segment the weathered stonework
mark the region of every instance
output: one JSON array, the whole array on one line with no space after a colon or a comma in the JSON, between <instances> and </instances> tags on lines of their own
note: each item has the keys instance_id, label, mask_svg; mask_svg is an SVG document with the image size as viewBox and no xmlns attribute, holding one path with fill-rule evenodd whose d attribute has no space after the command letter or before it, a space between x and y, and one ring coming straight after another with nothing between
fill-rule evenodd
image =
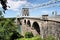
<instances>
[{"instance_id":1,"label":"weathered stonework","mask_svg":"<svg viewBox=\"0 0 60 40\"><path fill-rule=\"evenodd\" d=\"M22 35L24 35L26 32L32 32L34 34L35 37L36 35L41 35L42 38L47 37L48 35L51 35L57 38L60 40L60 21L55 21L55 20L44 20L44 19L40 19L40 18L33 18L33 17L21 17L21 18L19 18L20 20L19 21L21 21L22 24L22 32L21 32ZM35 22L39 25L33 24ZM28 20L29 20L29 23L28 23ZM35 25L34 27L33 25ZM35 28L37 26L37 28ZM39 34L39 32L41 33ZM25 20L25 22L24 21ZM27 22L25 23L25 22ZM18 19L18 18L17 18ZM18 20L17 21L18 21ZM18 23L19 24L19 23ZM28 24L27 23L28 23ZM40 30L40 31L39 31Z\"/></svg>"}]
</instances>

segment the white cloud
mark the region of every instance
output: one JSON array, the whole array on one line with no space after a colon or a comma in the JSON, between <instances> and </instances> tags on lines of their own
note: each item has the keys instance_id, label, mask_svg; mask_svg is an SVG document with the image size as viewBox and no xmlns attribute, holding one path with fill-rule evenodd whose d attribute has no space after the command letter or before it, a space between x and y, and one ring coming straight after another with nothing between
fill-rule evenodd
<instances>
[{"instance_id":1,"label":"white cloud","mask_svg":"<svg viewBox=\"0 0 60 40\"><path fill-rule=\"evenodd\" d=\"M7 0L8 3L6 4L11 7L7 9L10 9L16 11L17 10L18 12L18 8L23 5L25 5L25 7L30 7L31 6L33 8L42 7L47 6L54 3L59 2L60 2L60 0L52 0L46 3L39 4L35 4L27 2L27 0ZM1 5L0 3L0 7L3 7Z\"/></svg>"},{"instance_id":2,"label":"white cloud","mask_svg":"<svg viewBox=\"0 0 60 40\"><path fill-rule=\"evenodd\" d=\"M44 7L55 3L60 2L60 0L51 0L48 2L40 4L37 4L33 5L35 4L31 5L32 7L33 8Z\"/></svg>"},{"instance_id":3,"label":"white cloud","mask_svg":"<svg viewBox=\"0 0 60 40\"><path fill-rule=\"evenodd\" d=\"M42 7L40 8L47 6L51 4L53 4L57 2L60 2L60 0L52 0L46 3L39 4L35 4L27 2L27 0L7 0L8 3L6 4L11 7L7 9L10 9L16 11L20 10L17 8L20 8L20 6L25 5L25 7L34 8ZM0 7L3 7L1 5L0 3Z\"/></svg>"},{"instance_id":4,"label":"white cloud","mask_svg":"<svg viewBox=\"0 0 60 40\"><path fill-rule=\"evenodd\" d=\"M45 15L48 14L48 11L43 11L41 12Z\"/></svg>"},{"instance_id":5,"label":"white cloud","mask_svg":"<svg viewBox=\"0 0 60 40\"><path fill-rule=\"evenodd\" d=\"M60 7L60 4L56 4L52 5L51 7L51 5L43 7L45 8L48 7L46 8L56 7Z\"/></svg>"},{"instance_id":6,"label":"white cloud","mask_svg":"<svg viewBox=\"0 0 60 40\"><path fill-rule=\"evenodd\" d=\"M8 9L14 9L19 7L20 6L25 4L27 6L38 7L46 6L57 2L60 2L60 0L52 0L46 3L39 4L35 4L35 5L31 3L27 2L27 0L7 0L8 4L6 4L12 7ZM1 4L0 6L1 8Z\"/></svg>"},{"instance_id":7,"label":"white cloud","mask_svg":"<svg viewBox=\"0 0 60 40\"><path fill-rule=\"evenodd\" d=\"M16 10L14 11L18 10L19 7L25 4L26 4L27 1L19 1L21 0L15 1L11 0L7 0L8 3L6 4L11 7L7 9Z\"/></svg>"}]
</instances>

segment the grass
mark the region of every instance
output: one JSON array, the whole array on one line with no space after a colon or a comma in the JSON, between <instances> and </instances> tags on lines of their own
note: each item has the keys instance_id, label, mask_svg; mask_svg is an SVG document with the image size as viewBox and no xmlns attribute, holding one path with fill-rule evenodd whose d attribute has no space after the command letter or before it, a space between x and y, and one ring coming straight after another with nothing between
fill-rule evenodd
<instances>
[{"instance_id":1,"label":"grass","mask_svg":"<svg viewBox=\"0 0 60 40\"><path fill-rule=\"evenodd\" d=\"M36 37L28 38L20 38L16 40L41 40L43 39L39 36L34 36Z\"/></svg>"},{"instance_id":2,"label":"grass","mask_svg":"<svg viewBox=\"0 0 60 40\"><path fill-rule=\"evenodd\" d=\"M50 36L46 37L48 38L43 38L43 39L39 36L34 36L36 37L28 38L20 38L16 40L56 40L54 37Z\"/></svg>"}]
</instances>

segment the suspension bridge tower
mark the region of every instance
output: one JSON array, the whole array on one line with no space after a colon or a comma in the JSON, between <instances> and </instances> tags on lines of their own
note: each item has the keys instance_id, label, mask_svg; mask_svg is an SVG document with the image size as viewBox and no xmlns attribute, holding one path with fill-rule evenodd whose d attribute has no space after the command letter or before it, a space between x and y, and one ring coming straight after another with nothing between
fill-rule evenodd
<instances>
[{"instance_id":1,"label":"suspension bridge tower","mask_svg":"<svg viewBox=\"0 0 60 40\"><path fill-rule=\"evenodd\" d=\"M22 16L29 16L29 8L22 8Z\"/></svg>"}]
</instances>

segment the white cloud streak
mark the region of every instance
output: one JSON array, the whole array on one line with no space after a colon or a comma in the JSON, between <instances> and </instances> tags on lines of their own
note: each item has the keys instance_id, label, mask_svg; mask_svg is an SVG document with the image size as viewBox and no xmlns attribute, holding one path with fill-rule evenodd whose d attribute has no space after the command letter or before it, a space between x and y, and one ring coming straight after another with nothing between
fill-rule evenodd
<instances>
[{"instance_id":1,"label":"white cloud streak","mask_svg":"<svg viewBox=\"0 0 60 40\"><path fill-rule=\"evenodd\" d=\"M52 0L46 3L38 4L33 5L35 4L30 5L33 7L31 8L35 8L42 7L40 8L47 6L55 3L60 2L60 0ZM57 4L57 6L58 6L58 5Z\"/></svg>"},{"instance_id":2,"label":"white cloud streak","mask_svg":"<svg viewBox=\"0 0 60 40\"><path fill-rule=\"evenodd\" d=\"M7 3L8 1L7 5L11 7L7 9L16 10L14 11L18 10L18 8L24 4L26 4L27 1L23 1L17 0L19 1L8 0Z\"/></svg>"},{"instance_id":3,"label":"white cloud streak","mask_svg":"<svg viewBox=\"0 0 60 40\"><path fill-rule=\"evenodd\" d=\"M43 7L40 8L49 8L56 7L60 7L60 4L57 4L53 5L51 7L51 5Z\"/></svg>"}]
</instances>

